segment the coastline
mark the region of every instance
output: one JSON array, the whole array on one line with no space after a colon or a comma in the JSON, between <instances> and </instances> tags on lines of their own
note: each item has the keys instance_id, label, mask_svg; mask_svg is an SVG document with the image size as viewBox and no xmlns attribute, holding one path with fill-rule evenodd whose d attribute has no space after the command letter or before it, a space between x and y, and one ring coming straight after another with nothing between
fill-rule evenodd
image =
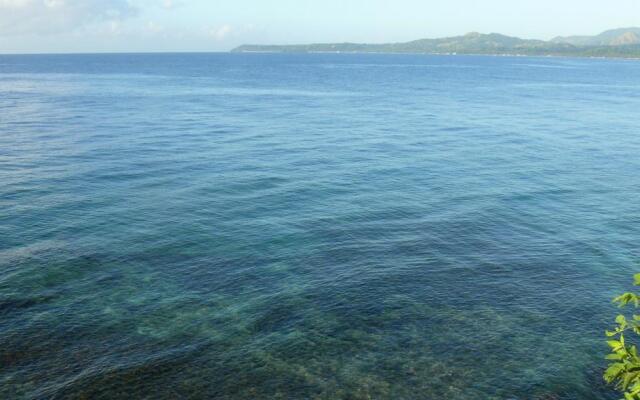
<instances>
[{"instance_id":1,"label":"coastline","mask_svg":"<svg viewBox=\"0 0 640 400\"><path fill-rule=\"evenodd\" d=\"M613 60L619 60L640 61L640 57L608 56L567 55L557 54L546 54L542 55L509 53L447 53L401 52L386 52L364 51L286 51L264 50L236 50L234 49L227 52L231 54L356 54L364 55L368 54L389 55L414 55L437 56L451 56L455 57L460 56L489 57L511 57L534 58L569 58Z\"/></svg>"}]
</instances>

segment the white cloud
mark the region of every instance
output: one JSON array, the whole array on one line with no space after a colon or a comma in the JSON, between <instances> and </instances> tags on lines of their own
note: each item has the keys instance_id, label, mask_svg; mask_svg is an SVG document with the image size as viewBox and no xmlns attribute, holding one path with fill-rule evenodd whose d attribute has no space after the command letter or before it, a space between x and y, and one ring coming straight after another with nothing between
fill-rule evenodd
<instances>
[{"instance_id":1,"label":"white cloud","mask_svg":"<svg viewBox=\"0 0 640 400\"><path fill-rule=\"evenodd\" d=\"M98 22L108 22L112 23L127 18L136 14L137 10L128 0L0 0L0 35L47 34L55 33L70 32L90 24Z\"/></svg>"},{"instance_id":2,"label":"white cloud","mask_svg":"<svg viewBox=\"0 0 640 400\"><path fill-rule=\"evenodd\" d=\"M234 32L233 26L226 24L222 26L211 30L210 33L216 40L221 41L228 37L228 36Z\"/></svg>"},{"instance_id":3,"label":"white cloud","mask_svg":"<svg viewBox=\"0 0 640 400\"><path fill-rule=\"evenodd\" d=\"M165 9L173 9L181 6L185 4L181 1L177 0L161 0L161 7Z\"/></svg>"},{"instance_id":4,"label":"white cloud","mask_svg":"<svg viewBox=\"0 0 640 400\"><path fill-rule=\"evenodd\" d=\"M211 38L218 42L227 42L231 43L244 40L255 35L258 30L255 25L249 24L241 26L236 26L228 24L224 24L216 27L205 27L202 32L206 37Z\"/></svg>"}]
</instances>

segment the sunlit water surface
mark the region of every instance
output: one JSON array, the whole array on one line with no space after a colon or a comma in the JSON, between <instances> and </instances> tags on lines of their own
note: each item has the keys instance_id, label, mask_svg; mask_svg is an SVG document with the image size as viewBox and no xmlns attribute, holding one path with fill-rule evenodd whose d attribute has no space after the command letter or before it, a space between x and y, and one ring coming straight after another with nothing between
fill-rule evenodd
<instances>
[{"instance_id":1,"label":"sunlit water surface","mask_svg":"<svg viewBox=\"0 0 640 400\"><path fill-rule=\"evenodd\" d=\"M605 351L603 332L615 314L609 299L627 288L632 273L640 270L640 62L619 60L393 55L347 55L188 54L173 55L0 56L0 397L4 399L177 399L618 399L601 383Z\"/></svg>"}]
</instances>

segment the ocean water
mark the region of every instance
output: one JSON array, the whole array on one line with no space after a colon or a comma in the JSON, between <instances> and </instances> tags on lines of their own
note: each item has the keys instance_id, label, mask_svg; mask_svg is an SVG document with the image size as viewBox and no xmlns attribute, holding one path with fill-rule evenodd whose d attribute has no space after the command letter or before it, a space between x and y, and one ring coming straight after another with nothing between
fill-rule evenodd
<instances>
[{"instance_id":1,"label":"ocean water","mask_svg":"<svg viewBox=\"0 0 640 400\"><path fill-rule=\"evenodd\" d=\"M390 55L161 54L155 55L82 55L0 56L0 399L480 399L618 399L601 381L607 349L602 334L617 312L609 300L629 287L632 273L640 271L640 63L636 61L550 58Z\"/></svg>"}]
</instances>

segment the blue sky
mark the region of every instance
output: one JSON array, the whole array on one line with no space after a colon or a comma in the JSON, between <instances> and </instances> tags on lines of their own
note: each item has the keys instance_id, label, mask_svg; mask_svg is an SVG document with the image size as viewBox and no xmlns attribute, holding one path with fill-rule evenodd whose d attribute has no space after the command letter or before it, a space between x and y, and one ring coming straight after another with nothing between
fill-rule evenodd
<instances>
[{"instance_id":1,"label":"blue sky","mask_svg":"<svg viewBox=\"0 0 640 400\"><path fill-rule=\"evenodd\" d=\"M420 38L458 35L473 31L486 33L497 32L521 37L547 39L557 35L582 34L595 34L607 29L640 25L640 0L597 1L593 0L393 0L110 0L0 0L0 53L63 52L174 51L224 51L243 43L367 42L407 41Z\"/></svg>"}]
</instances>

